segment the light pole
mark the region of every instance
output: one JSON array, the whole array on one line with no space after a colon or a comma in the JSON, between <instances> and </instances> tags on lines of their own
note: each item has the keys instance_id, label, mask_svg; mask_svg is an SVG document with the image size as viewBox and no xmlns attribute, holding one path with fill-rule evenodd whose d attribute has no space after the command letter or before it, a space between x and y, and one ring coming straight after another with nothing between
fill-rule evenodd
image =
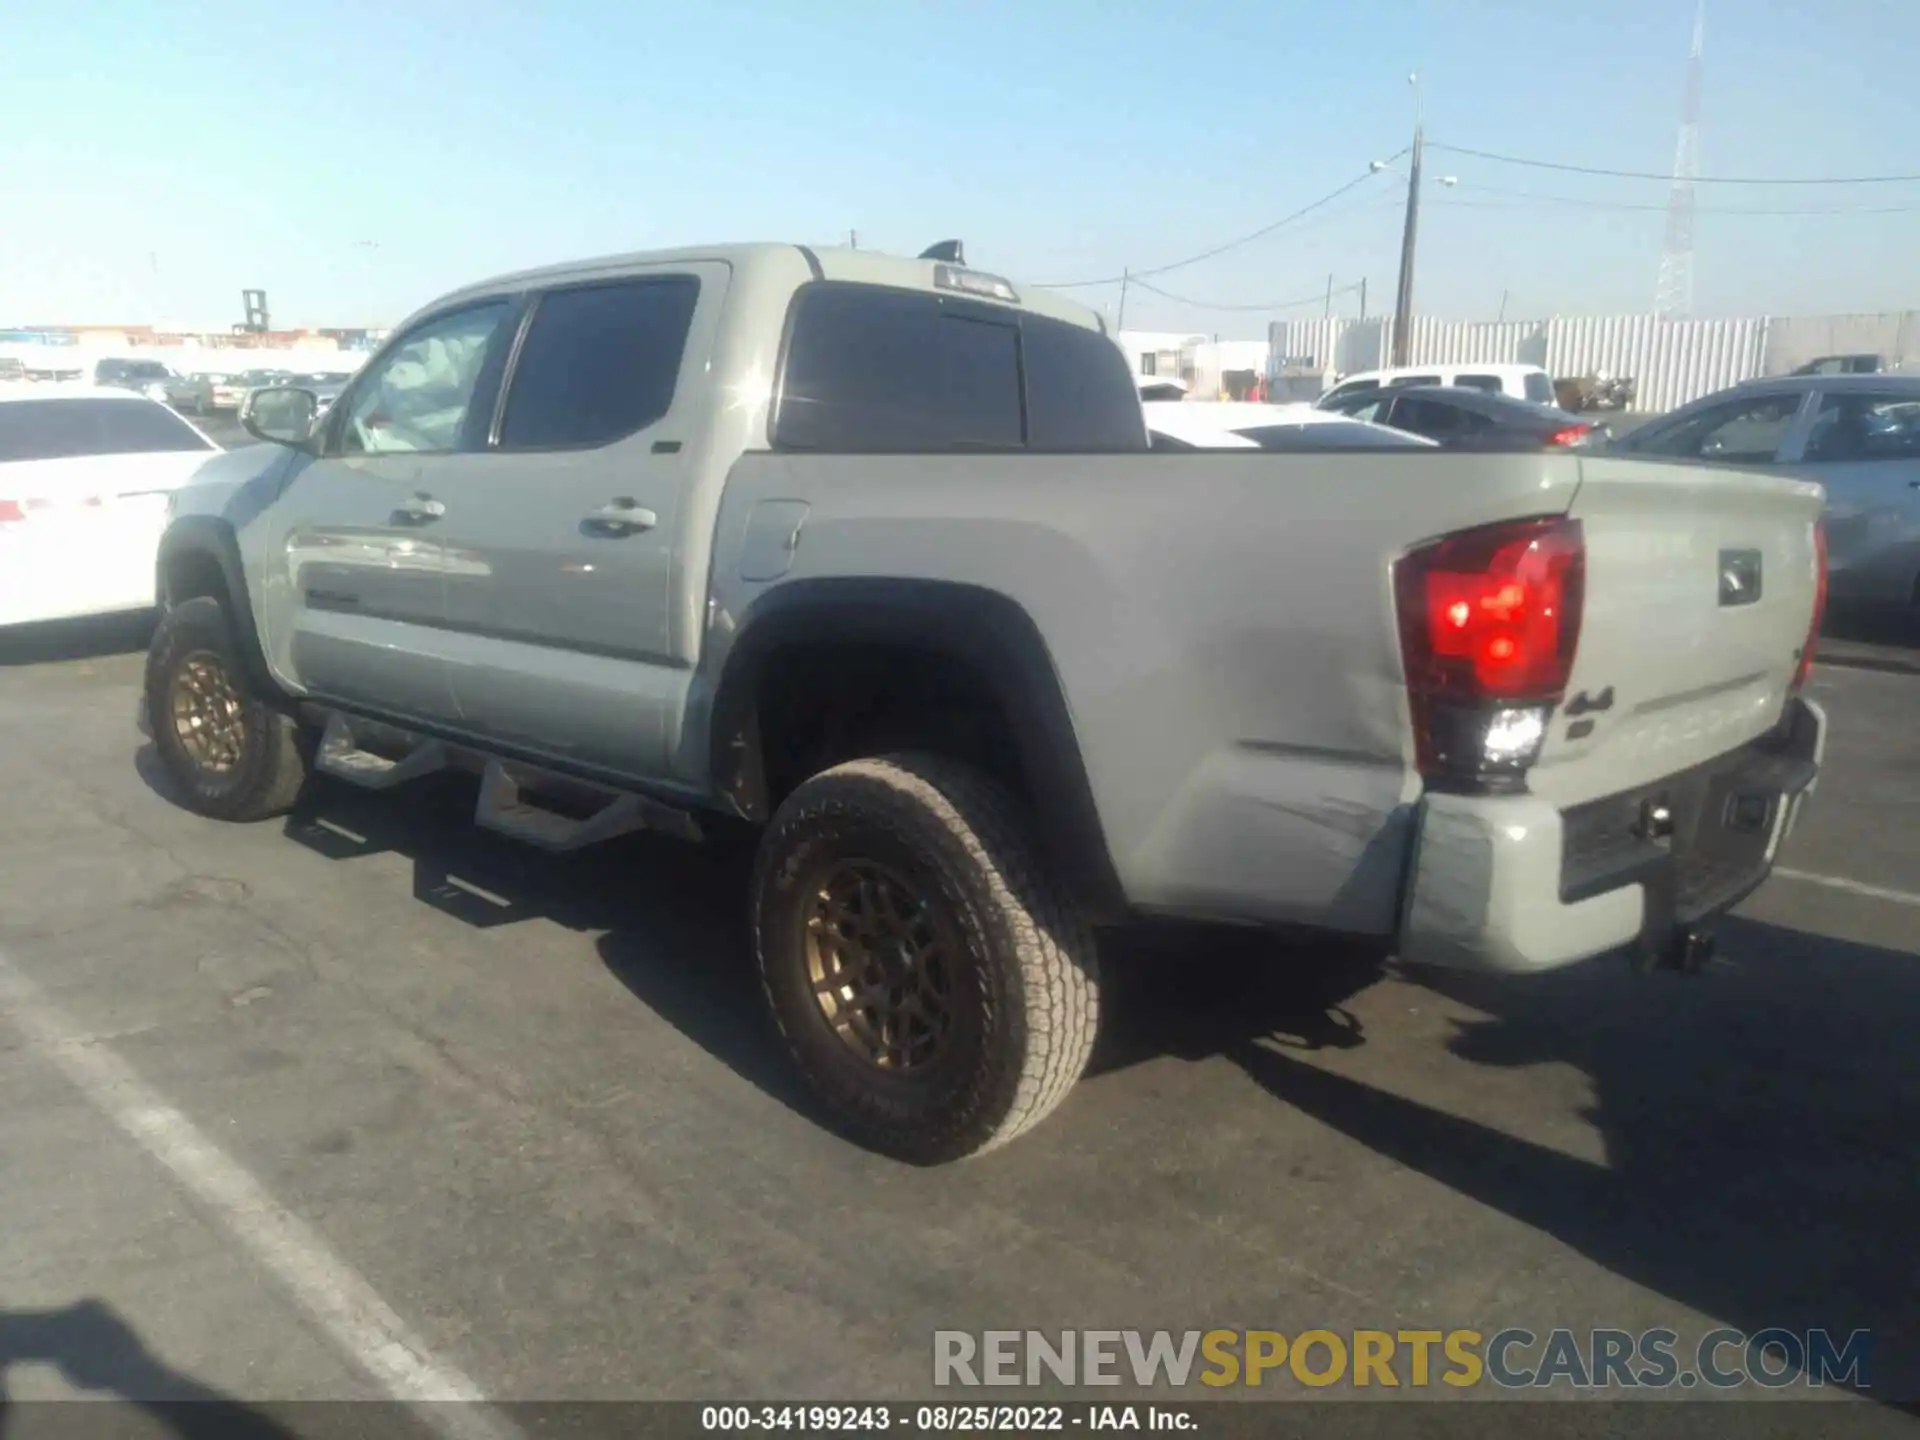
<instances>
[{"instance_id":1,"label":"light pole","mask_svg":"<svg viewBox=\"0 0 1920 1440\"><path fill-rule=\"evenodd\" d=\"M1423 126L1419 78L1416 72L1408 77L1415 98L1415 125L1411 144L1403 238L1394 314L1390 363L1395 368L1409 365L1413 293L1418 225L1418 211L1423 159ZM1373 171L1389 168L1389 161L1376 161L1371 163ZM1457 177L1445 176L1440 183L1450 186L1457 184Z\"/></svg>"},{"instance_id":2,"label":"light pole","mask_svg":"<svg viewBox=\"0 0 1920 1440\"><path fill-rule=\"evenodd\" d=\"M1409 365L1410 330L1413 298L1414 268L1417 235L1419 190L1423 153L1423 128L1418 77L1416 73L1409 76L1415 99L1415 124L1412 141L1407 196L1393 330L1391 363L1395 368Z\"/></svg>"}]
</instances>

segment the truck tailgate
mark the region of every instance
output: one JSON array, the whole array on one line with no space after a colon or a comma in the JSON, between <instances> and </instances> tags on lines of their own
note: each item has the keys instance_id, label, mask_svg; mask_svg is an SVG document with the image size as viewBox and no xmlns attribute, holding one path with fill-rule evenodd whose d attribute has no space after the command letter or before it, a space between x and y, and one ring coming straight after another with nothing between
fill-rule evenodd
<instances>
[{"instance_id":1,"label":"truck tailgate","mask_svg":"<svg viewBox=\"0 0 1920 1440\"><path fill-rule=\"evenodd\" d=\"M1583 523L1586 547L1585 603L1571 680L1528 782L1534 791L1564 807L1662 778L1743 745L1779 722L1812 621L1818 577L1815 531L1824 498L1821 487L1753 472L1593 456L1581 462L1581 480L1569 513Z\"/></svg>"}]
</instances>

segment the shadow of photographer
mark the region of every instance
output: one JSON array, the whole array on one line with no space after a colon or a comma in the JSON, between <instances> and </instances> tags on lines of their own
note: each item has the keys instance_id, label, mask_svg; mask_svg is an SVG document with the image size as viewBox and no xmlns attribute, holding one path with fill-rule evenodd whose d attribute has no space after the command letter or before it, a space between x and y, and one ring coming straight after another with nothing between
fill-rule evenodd
<instances>
[{"instance_id":1,"label":"shadow of photographer","mask_svg":"<svg viewBox=\"0 0 1920 1440\"><path fill-rule=\"evenodd\" d=\"M173 1368L151 1352L127 1321L103 1301L91 1298L57 1310L0 1310L0 1437L14 1436L13 1417L16 1406L8 1386L9 1372L18 1365L37 1364L53 1366L68 1384L92 1397L115 1396L186 1440L294 1440L296 1433L253 1406L240 1402ZM119 1432L109 1408L99 1418L103 1435ZM62 1433L70 1433L71 1414L62 1419Z\"/></svg>"}]
</instances>

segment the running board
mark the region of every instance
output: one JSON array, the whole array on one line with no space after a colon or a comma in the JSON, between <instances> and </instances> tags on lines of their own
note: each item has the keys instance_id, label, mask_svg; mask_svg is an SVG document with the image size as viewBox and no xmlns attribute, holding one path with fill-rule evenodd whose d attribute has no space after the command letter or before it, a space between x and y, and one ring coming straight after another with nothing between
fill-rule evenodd
<instances>
[{"instance_id":1,"label":"running board","mask_svg":"<svg viewBox=\"0 0 1920 1440\"><path fill-rule=\"evenodd\" d=\"M656 830L689 840L701 839L700 828L690 815L633 793L593 788L589 793L605 802L586 818L575 818L543 805L501 761L488 759L483 770L475 819L476 825L550 852L565 853L642 830ZM576 783L571 788L577 791L584 789Z\"/></svg>"},{"instance_id":2,"label":"running board","mask_svg":"<svg viewBox=\"0 0 1920 1440\"><path fill-rule=\"evenodd\" d=\"M338 711L330 714L315 756L315 769L365 789L384 790L447 768L448 758L442 743L434 740L415 740L404 758L391 759L360 747L351 721Z\"/></svg>"}]
</instances>

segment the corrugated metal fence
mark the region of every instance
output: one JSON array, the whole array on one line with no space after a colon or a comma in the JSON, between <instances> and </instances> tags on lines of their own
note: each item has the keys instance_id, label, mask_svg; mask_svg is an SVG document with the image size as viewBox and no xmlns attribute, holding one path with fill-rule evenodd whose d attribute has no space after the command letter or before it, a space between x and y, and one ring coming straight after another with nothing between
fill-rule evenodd
<instances>
[{"instance_id":1,"label":"corrugated metal fence","mask_svg":"<svg viewBox=\"0 0 1920 1440\"><path fill-rule=\"evenodd\" d=\"M1632 377L1636 381L1637 409L1665 410L1739 381L1793 367L1770 364L1769 331L1785 322L1766 319L1674 321L1650 316L1568 317L1522 322L1458 322L1416 316L1409 348L1410 363L1417 365L1515 363L1540 365L1557 379L1605 375ZM1323 320L1275 323L1269 328L1272 371L1317 369L1332 377L1386 365L1392 352L1392 320ZM1920 325L1908 327L1913 343L1920 347ZM1879 353L1896 353L1888 344ZM1838 346L1817 353L1838 353Z\"/></svg>"}]
</instances>

